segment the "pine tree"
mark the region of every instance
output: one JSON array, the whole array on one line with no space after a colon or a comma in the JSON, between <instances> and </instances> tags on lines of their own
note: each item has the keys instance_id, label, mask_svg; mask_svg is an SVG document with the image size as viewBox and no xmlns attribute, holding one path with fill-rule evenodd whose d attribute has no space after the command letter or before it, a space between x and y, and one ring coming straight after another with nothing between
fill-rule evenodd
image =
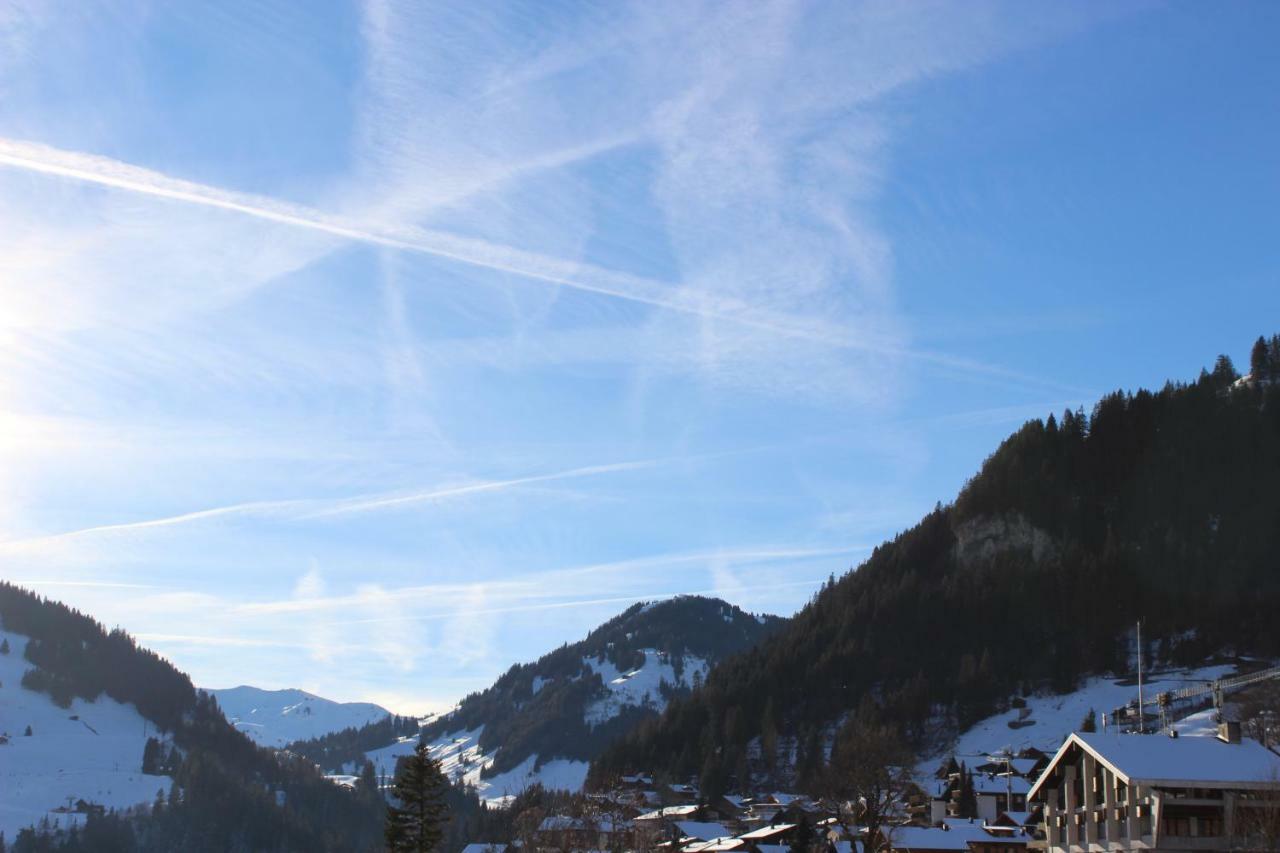
<instances>
[{"instance_id":1,"label":"pine tree","mask_svg":"<svg viewBox=\"0 0 1280 853\"><path fill-rule=\"evenodd\" d=\"M372 761L366 759L360 770L358 786L361 791L372 796L377 794L379 789L378 782L374 765Z\"/></svg>"},{"instance_id":2,"label":"pine tree","mask_svg":"<svg viewBox=\"0 0 1280 853\"><path fill-rule=\"evenodd\" d=\"M795 830L789 853L809 853L814 843L816 835L807 814L801 812L800 818Z\"/></svg>"},{"instance_id":3,"label":"pine tree","mask_svg":"<svg viewBox=\"0 0 1280 853\"><path fill-rule=\"evenodd\" d=\"M4 638L0 643L0 654L7 655L10 653L10 646L7 638Z\"/></svg>"},{"instance_id":4,"label":"pine tree","mask_svg":"<svg viewBox=\"0 0 1280 853\"><path fill-rule=\"evenodd\" d=\"M778 727L773 697L771 695L766 701L766 703L761 725L761 749L766 768L771 772L775 770L778 748ZM745 786L745 782L739 783Z\"/></svg>"},{"instance_id":5,"label":"pine tree","mask_svg":"<svg viewBox=\"0 0 1280 853\"><path fill-rule=\"evenodd\" d=\"M144 748L141 771L146 774L160 774L160 760L162 753L162 747L159 741L153 737L149 737L146 742Z\"/></svg>"},{"instance_id":6,"label":"pine tree","mask_svg":"<svg viewBox=\"0 0 1280 853\"><path fill-rule=\"evenodd\" d=\"M1086 733L1092 733L1097 731L1096 710L1091 708L1081 722L1080 731Z\"/></svg>"},{"instance_id":7,"label":"pine tree","mask_svg":"<svg viewBox=\"0 0 1280 853\"><path fill-rule=\"evenodd\" d=\"M1280 381L1280 333L1273 335L1270 343L1269 354L1268 376L1271 381Z\"/></svg>"},{"instance_id":8,"label":"pine tree","mask_svg":"<svg viewBox=\"0 0 1280 853\"><path fill-rule=\"evenodd\" d=\"M1230 357L1226 354L1222 354L1217 357L1212 375L1213 378L1220 387L1228 386L1237 380L1239 376Z\"/></svg>"},{"instance_id":9,"label":"pine tree","mask_svg":"<svg viewBox=\"0 0 1280 853\"><path fill-rule=\"evenodd\" d=\"M449 786L438 760L429 755L426 744L419 743L413 754L400 761L392 789L393 798L398 805L388 805L385 832L387 851L411 851L415 853L430 853L438 848L444 836L444 828L449 816L445 797Z\"/></svg>"},{"instance_id":10,"label":"pine tree","mask_svg":"<svg viewBox=\"0 0 1280 853\"><path fill-rule=\"evenodd\" d=\"M1259 336L1252 349L1250 360L1250 375L1255 382L1269 377L1271 362L1269 346L1265 337Z\"/></svg>"},{"instance_id":11,"label":"pine tree","mask_svg":"<svg viewBox=\"0 0 1280 853\"><path fill-rule=\"evenodd\" d=\"M960 789L958 807L959 817L966 818L973 818L977 816L977 807L976 796L972 774L962 762L961 767Z\"/></svg>"}]
</instances>

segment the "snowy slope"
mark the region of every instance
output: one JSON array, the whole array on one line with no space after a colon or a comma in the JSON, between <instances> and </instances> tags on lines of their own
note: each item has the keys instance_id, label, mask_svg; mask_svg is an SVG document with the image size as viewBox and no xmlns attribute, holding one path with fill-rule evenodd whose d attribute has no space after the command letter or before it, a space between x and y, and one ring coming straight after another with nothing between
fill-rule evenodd
<instances>
[{"instance_id":1,"label":"snowy slope","mask_svg":"<svg viewBox=\"0 0 1280 853\"><path fill-rule=\"evenodd\" d=\"M1110 678L1094 678L1086 682L1076 691L1068 694L1026 697L1028 713L1021 728L1010 728L1009 721L1018 721L1023 712L1013 710L992 716L974 725L945 750L930 756L918 765L917 772L926 779L946 755L955 755L959 760L971 762L971 758L995 753L1007 747L1015 752L1025 747L1034 747L1050 753L1056 751L1068 734L1077 730L1090 710L1096 711L1099 729L1102 724L1102 715L1136 698L1136 688L1131 682ZM1233 672L1235 668L1228 665L1214 665L1194 669L1158 672L1144 682L1144 691L1148 699L1161 692L1218 678ZM1207 716L1198 713L1176 725L1183 734L1205 733Z\"/></svg>"},{"instance_id":2,"label":"snowy slope","mask_svg":"<svg viewBox=\"0 0 1280 853\"><path fill-rule=\"evenodd\" d=\"M554 789L581 791L589 767L589 762L556 757L539 765L539 755L530 755L507 771L482 779L481 772L493 764L498 751L484 752L479 743L484 726L447 733L434 739L429 746L432 755L441 760L444 771L452 781L473 785L482 798L490 802L500 802L535 784ZM629 707L647 707L658 713L668 704L660 689L660 684L689 687L697 680L704 679L709 668L707 661L697 656L684 655L679 676L672 658L653 649L643 649L644 662L640 667L623 672L607 660L588 657L582 658L584 671L600 675L607 693L584 708L584 720L591 726L600 725L616 717ZM378 774L394 775L396 759L413 751L418 738L409 737L367 754ZM535 696L549 681L537 677L532 688ZM350 774L358 773L358 767L343 768Z\"/></svg>"},{"instance_id":3,"label":"snowy slope","mask_svg":"<svg viewBox=\"0 0 1280 853\"><path fill-rule=\"evenodd\" d=\"M659 712L665 708L666 700L658 687L664 680L668 685L690 687L697 680L704 680L710 665L704 659L690 655L684 656L682 673L677 676L675 667L667 657L652 649L642 649L646 661L639 667L622 673L608 659L602 662L592 658L584 658L584 664L601 677L609 694L586 707L584 717L589 724L596 725L618 716L626 706L647 706Z\"/></svg>"},{"instance_id":4,"label":"snowy slope","mask_svg":"<svg viewBox=\"0 0 1280 853\"><path fill-rule=\"evenodd\" d=\"M140 773L142 754L148 736L158 736L155 727L147 722L131 704L122 704L104 695L91 703L77 697L68 709L59 708L48 695L20 687L23 673L32 667L23 657L28 638L15 633L0 631L0 638L9 640L10 654L0 656L0 732L9 742L0 744L0 830L10 842L20 829L48 818L63 825L83 817L49 812L80 799L115 809L152 802L159 790L168 790L172 781L168 777ZM25 727L31 726L32 736L24 736Z\"/></svg>"},{"instance_id":5,"label":"snowy slope","mask_svg":"<svg viewBox=\"0 0 1280 853\"><path fill-rule=\"evenodd\" d=\"M555 759L535 769L537 757L532 755L515 768L486 779L481 778L481 771L493 763L493 754L486 755L478 745L482 728L454 733L439 738L429 744L430 754L441 761L443 771L450 780L473 786L481 798L491 803L501 803L536 783L552 789L581 791L589 766L587 762ZM413 753L418 738L408 736L389 746L371 752L366 755L374 763L376 775L390 778L394 775L397 758ZM358 768L350 767L349 772L354 775Z\"/></svg>"},{"instance_id":6,"label":"snowy slope","mask_svg":"<svg viewBox=\"0 0 1280 853\"><path fill-rule=\"evenodd\" d=\"M376 704L361 702L339 703L297 689L267 690L249 686L241 686L233 688L211 690L229 722L261 745L278 748L298 740L308 739L377 721L389 716L390 712Z\"/></svg>"}]
</instances>

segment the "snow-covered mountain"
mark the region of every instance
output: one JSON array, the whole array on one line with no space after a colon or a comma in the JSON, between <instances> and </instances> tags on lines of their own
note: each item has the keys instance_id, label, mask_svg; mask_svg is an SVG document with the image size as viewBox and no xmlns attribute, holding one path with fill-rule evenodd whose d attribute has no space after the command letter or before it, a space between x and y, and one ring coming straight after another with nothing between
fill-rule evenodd
<instances>
[{"instance_id":1,"label":"snow-covered mountain","mask_svg":"<svg viewBox=\"0 0 1280 853\"><path fill-rule=\"evenodd\" d=\"M258 745L228 723L213 697L194 688L189 677L157 654L141 647L123 629L108 630L89 616L0 579L0 831L9 845L28 827L46 839L27 838L23 849L260 850L366 850L379 846L384 805L378 798L338 790L308 763ZM65 831L71 824L85 826L73 844Z\"/></svg>"},{"instance_id":2,"label":"snow-covered mountain","mask_svg":"<svg viewBox=\"0 0 1280 853\"><path fill-rule=\"evenodd\" d=\"M113 809L153 802L159 790L168 790L172 781L168 777L140 772L146 738L158 735L155 727L131 704L123 704L103 694L92 702L76 696L65 709L56 704L49 694L22 687L22 676L35 667L23 658L29 638L16 632L0 631L0 649L9 648L7 654L0 654L0 831L11 842L21 828L47 821L62 826L85 819L86 814L74 811L79 800Z\"/></svg>"},{"instance_id":3,"label":"snow-covered mountain","mask_svg":"<svg viewBox=\"0 0 1280 853\"><path fill-rule=\"evenodd\" d=\"M704 680L711 667L728 656L753 646L786 621L774 616L755 616L717 599L690 596L636 605L598 628L581 641L560 648L531 663L515 665L486 690L467 697L455 709L427 722L420 731L452 779L472 784L486 800L500 800L537 782L552 788L580 790L591 759L641 721L659 714L673 697L687 694ZM407 736L366 752L379 774L393 775L396 758L412 751L418 737ZM307 744L295 744L290 748L324 764L325 758L318 743L311 750ZM358 762L349 760L326 768L340 774L355 774Z\"/></svg>"},{"instance_id":4,"label":"snow-covered mountain","mask_svg":"<svg viewBox=\"0 0 1280 853\"><path fill-rule=\"evenodd\" d=\"M280 748L294 741L310 739L348 728L356 728L389 717L390 711L373 703L361 702L340 703L297 689L269 690L244 685L232 688L210 690L230 723L261 745Z\"/></svg>"}]
</instances>

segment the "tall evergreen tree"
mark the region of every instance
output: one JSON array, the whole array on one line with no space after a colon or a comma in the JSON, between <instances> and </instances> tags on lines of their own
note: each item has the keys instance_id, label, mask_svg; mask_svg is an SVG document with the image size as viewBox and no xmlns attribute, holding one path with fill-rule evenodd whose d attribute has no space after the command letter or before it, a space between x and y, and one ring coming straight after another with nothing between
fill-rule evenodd
<instances>
[{"instance_id":1,"label":"tall evergreen tree","mask_svg":"<svg viewBox=\"0 0 1280 853\"><path fill-rule=\"evenodd\" d=\"M1212 376L1219 386L1225 386L1229 385L1237 380L1239 376L1230 357L1225 354L1221 354L1216 359Z\"/></svg>"},{"instance_id":2,"label":"tall evergreen tree","mask_svg":"<svg viewBox=\"0 0 1280 853\"><path fill-rule=\"evenodd\" d=\"M1255 343L1251 351L1250 364L1250 375L1255 382L1269 377L1271 363L1269 346L1265 337L1260 336Z\"/></svg>"},{"instance_id":3,"label":"tall evergreen tree","mask_svg":"<svg viewBox=\"0 0 1280 853\"><path fill-rule=\"evenodd\" d=\"M977 817L977 809L976 794L973 782L972 772L962 762L961 767L960 787L958 807L959 817L968 818Z\"/></svg>"},{"instance_id":4,"label":"tall evergreen tree","mask_svg":"<svg viewBox=\"0 0 1280 853\"><path fill-rule=\"evenodd\" d=\"M433 853L440 845L449 816L446 796L449 786L439 761L430 756L425 743L419 743L413 754L401 760L392 789L395 804L388 804L385 832L385 839L388 851L419 853Z\"/></svg>"}]
</instances>

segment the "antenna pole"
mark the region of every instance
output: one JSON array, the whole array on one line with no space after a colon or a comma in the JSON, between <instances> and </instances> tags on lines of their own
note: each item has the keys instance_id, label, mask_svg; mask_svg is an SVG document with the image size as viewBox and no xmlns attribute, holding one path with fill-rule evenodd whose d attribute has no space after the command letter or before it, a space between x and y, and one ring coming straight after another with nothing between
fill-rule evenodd
<instances>
[{"instance_id":1,"label":"antenna pole","mask_svg":"<svg viewBox=\"0 0 1280 853\"><path fill-rule=\"evenodd\" d=\"M1141 620L1137 621L1137 667L1138 689L1138 732L1145 735L1145 716L1143 694L1143 677L1142 670L1144 653L1144 649L1142 644L1141 625Z\"/></svg>"},{"instance_id":2,"label":"antenna pole","mask_svg":"<svg viewBox=\"0 0 1280 853\"><path fill-rule=\"evenodd\" d=\"M1011 767L1012 752L1011 747L1006 747L1005 753L1006 763L1006 785L1007 789L1006 800L1006 811L1013 811L1012 792L1012 765Z\"/></svg>"}]
</instances>

